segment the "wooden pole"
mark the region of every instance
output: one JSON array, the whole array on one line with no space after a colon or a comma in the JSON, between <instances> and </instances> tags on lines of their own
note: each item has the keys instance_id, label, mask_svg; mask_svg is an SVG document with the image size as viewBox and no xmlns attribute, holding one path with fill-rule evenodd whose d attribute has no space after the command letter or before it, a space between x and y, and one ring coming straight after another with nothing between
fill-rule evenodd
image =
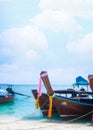
<instances>
[{"instance_id":1,"label":"wooden pole","mask_svg":"<svg viewBox=\"0 0 93 130\"><path fill-rule=\"evenodd\" d=\"M93 91L93 75L88 75L89 84L92 91Z\"/></svg>"},{"instance_id":2,"label":"wooden pole","mask_svg":"<svg viewBox=\"0 0 93 130\"><path fill-rule=\"evenodd\" d=\"M48 94L51 95L55 94L54 93L54 92L51 86L48 76L47 71L42 71L40 74L41 77L46 89Z\"/></svg>"},{"instance_id":3,"label":"wooden pole","mask_svg":"<svg viewBox=\"0 0 93 130\"><path fill-rule=\"evenodd\" d=\"M40 74L41 77L46 89L49 96L49 105L48 114L48 118L51 118L52 114L52 110L53 96L54 92L52 88L49 80L48 75L46 71L42 71Z\"/></svg>"}]
</instances>

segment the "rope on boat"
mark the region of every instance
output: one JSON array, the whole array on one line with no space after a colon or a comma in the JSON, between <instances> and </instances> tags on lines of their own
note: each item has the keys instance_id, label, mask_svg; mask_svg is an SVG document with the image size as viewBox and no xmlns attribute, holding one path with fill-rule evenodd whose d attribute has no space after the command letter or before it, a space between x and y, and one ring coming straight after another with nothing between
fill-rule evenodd
<instances>
[{"instance_id":1,"label":"rope on boat","mask_svg":"<svg viewBox=\"0 0 93 130\"><path fill-rule=\"evenodd\" d=\"M56 125L49 125L45 126L42 126L35 128L36 127L32 128L32 127L20 129L20 130L37 130L41 128L43 129L50 128L53 126L54 127L56 127ZM69 123L84 117L87 116L87 115L92 113L93 111L91 111L77 118L67 121L63 122L60 124L58 125L66 124L64 123ZM19 130L19 129L15 129L18 130Z\"/></svg>"},{"instance_id":2,"label":"rope on boat","mask_svg":"<svg viewBox=\"0 0 93 130\"><path fill-rule=\"evenodd\" d=\"M58 125L66 124L64 123L69 123L79 119L84 117L87 116L87 115L92 113L93 111L91 111L77 118L67 121L63 122L60 124ZM51 126L56 127L56 124L55 126L53 125L50 125L46 126L41 126L37 128L34 128L30 127L26 129L19 129L22 130L37 130L41 128L44 129L51 127L49 128L53 127Z\"/></svg>"},{"instance_id":3,"label":"rope on boat","mask_svg":"<svg viewBox=\"0 0 93 130\"><path fill-rule=\"evenodd\" d=\"M54 127L58 127L55 125L56 126L52 125L48 125L46 126L42 126L35 128L36 127L32 128L33 127L25 128L21 128L20 130L37 130L41 128L44 129L51 128L53 126ZM93 111L92 111L88 113L79 117L72 120L66 121L67 122L62 122L62 123L58 125L61 125L67 123L69 123L79 119L87 115L92 113ZM20 119L15 121L4 123L0 123L1 124L7 124L20 121L22 120ZM8 130L11 130L11 128L8 128ZM15 130L19 130L20 129L18 128ZM32 114L34 114L33 112ZM49 122L49 124L50 124L50 123Z\"/></svg>"},{"instance_id":4,"label":"rope on boat","mask_svg":"<svg viewBox=\"0 0 93 130\"><path fill-rule=\"evenodd\" d=\"M62 122L62 124L69 123L75 121L84 117L92 113L93 113L93 111L91 111L83 115L76 118L72 119L71 120ZM16 120L8 122L4 122L0 123L1 124L8 124L20 121L23 119L21 118ZM41 108L47 103L49 99L47 99L41 107ZM31 113L31 115L35 115L37 112L36 111L38 110L35 110L35 111ZM27 129L24 130L35 129L39 129L37 128L29 128ZM43 127L42 128L50 127L50 124L49 126ZM39 128L41 128L40 126ZM51 124L51 126L52 126L52 125Z\"/></svg>"},{"instance_id":5,"label":"rope on boat","mask_svg":"<svg viewBox=\"0 0 93 130\"><path fill-rule=\"evenodd\" d=\"M93 111L91 111L83 115L78 117L65 122L62 123L69 123L75 121L84 117L92 113L93 113Z\"/></svg>"}]
</instances>

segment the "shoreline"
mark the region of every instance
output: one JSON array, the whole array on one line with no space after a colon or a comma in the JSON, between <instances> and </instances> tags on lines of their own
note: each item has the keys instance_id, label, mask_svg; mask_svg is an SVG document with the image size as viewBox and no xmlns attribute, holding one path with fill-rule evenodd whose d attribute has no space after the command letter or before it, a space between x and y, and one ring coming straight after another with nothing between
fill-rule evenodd
<instances>
[{"instance_id":1,"label":"shoreline","mask_svg":"<svg viewBox=\"0 0 93 130\"><path fill-rule=\"evenodd\" d=\"M75 123L63 122L55 120L54 121L52 120L45 119L43 120L13 120L12 122L12 119L9 123L9 121L3 122L0 123L0 130L62 130L60 129L65 130L69 130L67 129L72 130L93 130L93 124L92 122L88 123L87 122L85 123Z\"/></svg>"}]
</instances>

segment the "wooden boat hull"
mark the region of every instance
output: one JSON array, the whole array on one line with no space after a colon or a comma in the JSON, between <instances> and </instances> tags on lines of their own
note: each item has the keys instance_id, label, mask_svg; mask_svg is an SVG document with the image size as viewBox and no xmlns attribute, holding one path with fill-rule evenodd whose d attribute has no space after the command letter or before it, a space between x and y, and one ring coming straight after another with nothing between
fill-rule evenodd
<instances>
[{"instance_id":1,"label":"wooden boat hull","mask_svg":"<svg viewBox=\"0 0 93 130\"><path fill-rule=\"evenodd\" d=\"M12 95L8 95L10 96L0 96L0 104L7 103L8 102L12 102L14 100L14 96Z\"/></svg>"},{"instance_id":2,"label":"wooden boat hull","mask_svg":"<svg viewBox=\"0 0 93 130\"><path fill-rule=\"evenodd\" d=\"M55 101L56 108L59 114L62 119L65 118L71 118L82 117L80 116L84 117L82 116L86 117L90 117L93 113L93 99L73 99L67 98L60 96L55 96L54 99L54 103Z\"/></svg>"},{"instance_id":3,"label":"wooden boat hull","mask_svg":"<svg viewBox=\"0 0 93 130\"><path fill-rule=\"evenodd\" d=\"M93 113L93 99L89 100L91 99L71 99L60 96L54 96L53 101L53 106L52 110L53 108L52 114L57 113L58 113L61 118L64 119L74 118L82 116L83 118L83 116L86 117L91 117L91 116ZM47 94L45 93L43 93L39 100L40 109L42 112L43 116L47 116L48 115L49 103L49 98ZM32 90L32 94L33 93L35 100L37 97L37 90ZM89 102L91 103L88 103Z\"/></svg>"},{"instance_id":4,"label":"wooden boat hull","mask_svg":"<svg viewBox=\"0 0 93 130\"><path fill-rule=\"evenodd\" d=\"M39 99L39 106L41 111L43 115L44 116L48 116L49 102L49 98L47 94L46 93L42 93L42 94ZM57 112L56 107L53 101L52 110L52 114L58 113ZM37 90L32 90L32 94L33 94L35 101L37 98L37 93L38 95Z\"/></svg>"}]
</instances>

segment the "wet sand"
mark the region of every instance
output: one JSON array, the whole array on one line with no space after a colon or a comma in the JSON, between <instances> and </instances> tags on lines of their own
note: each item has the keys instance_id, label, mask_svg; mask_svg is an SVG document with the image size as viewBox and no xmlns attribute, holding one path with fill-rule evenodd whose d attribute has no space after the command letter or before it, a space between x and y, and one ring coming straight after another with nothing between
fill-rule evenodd
<instances>
[{"instance_id":1,"label":"wet sand","mask_svg":"<svg viewBox=\"0 0 93 130\"><path fill-rule=\"evenodd\" d=\"M31 120L27 121L29 120L25 121L27 120L23 121L25 120L14 120L16 121L12 121L0 122L0 130L93 130L93 123L89 122L91 123L72 123L60 122L62 121L58 122L54 121L54 122L50 120L49 121L47 120L35 121Z\"/></svg>"}]
</instances>

